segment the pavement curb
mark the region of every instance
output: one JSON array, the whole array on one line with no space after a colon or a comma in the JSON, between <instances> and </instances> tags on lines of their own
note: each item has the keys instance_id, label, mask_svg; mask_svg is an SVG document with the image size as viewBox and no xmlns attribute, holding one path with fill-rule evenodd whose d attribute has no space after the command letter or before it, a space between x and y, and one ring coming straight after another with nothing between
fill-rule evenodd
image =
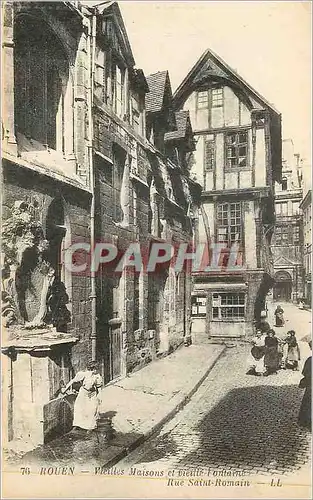
<instances>
[{"instance_id":1,"label":"pavement curb","mask_svg":"<svg viewBox=\"0 0 313 500\"><path fill-rule=\"evenodd\" d=\"M167 422L179 411L186 405L191 398L201 385L210 372L223 354L226 350L228 346L224 345L220 352L208 367L206 371L195 385L184 397L180 402L175 405L173 409L168 412L164 417L154 424L151 428L136 439L129 446L122 448L120 452L113 457L102 465L103 468L106 469L111 467L115 465L138 447L144 443L150 436L156 432Z\"/></svg>"}]
</instances>

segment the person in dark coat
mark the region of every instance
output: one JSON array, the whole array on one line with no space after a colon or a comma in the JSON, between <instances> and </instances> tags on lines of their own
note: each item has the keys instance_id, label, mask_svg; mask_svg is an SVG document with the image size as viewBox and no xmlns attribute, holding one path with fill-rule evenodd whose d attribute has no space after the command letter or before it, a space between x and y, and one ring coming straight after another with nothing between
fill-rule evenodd
<instances>
[{"instance_id":1,"label":"person in dark coat","mask_svg":"<svg viewBox=\"0 0 313 500\"><path fill-rule=\"evenodd\" d=\"M277 338L273 329L268 330L267 335L265 338L265 350L264 363L266 370L264 374L266 376L272 374L276 374L280 364L280 357L278 348L279 346L279 342Z\"/></svg>"},{"instance_id":2,"label":"person in dark coat","mask_svg":"<svg viewBox=\"0 0 313 500\"><path fill-rule=\"evenodd\" d=\"M280 305L278 305L274 313L275 317L275 326L278 327L284 326L285 322L284 317L284 311Z\"/></svg>"},{"instance_id":3,"label":"person in dark coat","mask_svg":"<svg viewBox=\"0 0 313 500\"><path fill-rule=\"evenodd\" d=\"M302 372L303 377L299 383L299 387L305 389L299 412L298 418L298 422L299 426L304 427L311 430L311 364L312 356L310 356L305 362ZM309 343L311 350L312 348L312 340Z\"/></svg>"},{"instance_id":4,"label":"person in dark coat","mask_svg":"<svg viewBox=\"0 0 313 500\"><path fill-rule=\"evenodd\" d=\"M267 314L266 311L262 311L260 314L260 318L256 325L256 328L259 332L260 330L262 334L266 334L270 329L270 325L266 319L267 318Z\"/></svg>"}]
</instances>

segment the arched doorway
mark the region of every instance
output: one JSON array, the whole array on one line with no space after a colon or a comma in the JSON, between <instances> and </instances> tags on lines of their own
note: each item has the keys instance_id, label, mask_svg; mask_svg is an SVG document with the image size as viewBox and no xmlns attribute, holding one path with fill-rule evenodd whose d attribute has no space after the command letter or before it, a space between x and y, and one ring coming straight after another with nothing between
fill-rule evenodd
<instances>
[{"instance_id":1,"label":"arched doorway","mask_svg":"<svg viewBox=\"0 0 313 500\"><path fill-rule=\"evenodd\" d=\"M292 290L292 279L290 274L286 271L278 271L275 275L275 283L273 289L273 297L274 301L288 302L291 300Z\"/></svg>"}]
</instances>

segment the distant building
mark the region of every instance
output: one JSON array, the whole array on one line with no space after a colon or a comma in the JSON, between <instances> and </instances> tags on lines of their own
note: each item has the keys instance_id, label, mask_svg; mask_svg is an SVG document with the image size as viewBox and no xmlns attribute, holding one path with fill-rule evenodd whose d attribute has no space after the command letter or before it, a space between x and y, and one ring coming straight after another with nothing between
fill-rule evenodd
<instances>
[{"instance_id":1,"label":"distant building","mask_svg":"<svg viewBox=\"0 0 313 500\"><path fill-rule=\"evenodd\" d=\"M303 215L303 255L304 277L304 294L305 302L311 307L311 300L312 284L311 280L312 264L312 194L311 190L309 190L300 205Z\"/></svg>"},{"instance_id":2,"label":"distant building","mask_svg":"<svg viewBox=\"0 0 313 500\"><path fill-rule=\"evenodd\" d=\"M198 224L198 240L210 245L219 244L223 249L216 271L194 273L193 309L193 332L196 337L242 337L253 332L253 320L258 320L265 303L265 298L273 283L274 271L270 245L275 222L274 199L274 182L281 182L281 117L278 111L262 97L218 56L208 49L191 70L174 94L175 110L189 110L197 150L190 158L191 175L201 183L203 188ZM228 269L229 250L235 243L239 250L236 261L237 269Z\"/></svg>"},{"instance_id":3,"label":"distant building","mask_svg":"<svg viewBox=\"0 0 313 500\"><path fill-rule=\"evenodd\" d=\"M299 206L302 199L302 169L299 155L294 153L294 146L291 139L287 139L283 141L282 178L281 184L275 183L275 204L276 220L274 236L272 242L272 250L274 258L275 278L275 283L273 289L273 299L276 301L296 301L302 296L303 290L302 240L302 219Z\"/></svg>"}]
</instances>

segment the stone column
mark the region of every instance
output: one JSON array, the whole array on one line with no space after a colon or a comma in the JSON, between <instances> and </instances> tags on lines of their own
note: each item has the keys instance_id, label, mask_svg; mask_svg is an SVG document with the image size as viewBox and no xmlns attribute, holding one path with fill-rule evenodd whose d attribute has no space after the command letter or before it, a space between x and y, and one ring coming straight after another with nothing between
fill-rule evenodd
<instances>
[{"instance_id":1,"label":"stone column","mask_svg":"<svg viewBox=\"0 0 313 500\"><path fill-rule=\"evenodd\" d=\"M4 140L4 149L9 151L14 154L17 154L17 147L14 126L14 46L13 35L14 15L13 2L5 2L2 7L3 25L3 40L2 44L3 52L3 74L5 76L2 80L3 103L2 124L2 137Z\"/></svg>"}]
</instances>

